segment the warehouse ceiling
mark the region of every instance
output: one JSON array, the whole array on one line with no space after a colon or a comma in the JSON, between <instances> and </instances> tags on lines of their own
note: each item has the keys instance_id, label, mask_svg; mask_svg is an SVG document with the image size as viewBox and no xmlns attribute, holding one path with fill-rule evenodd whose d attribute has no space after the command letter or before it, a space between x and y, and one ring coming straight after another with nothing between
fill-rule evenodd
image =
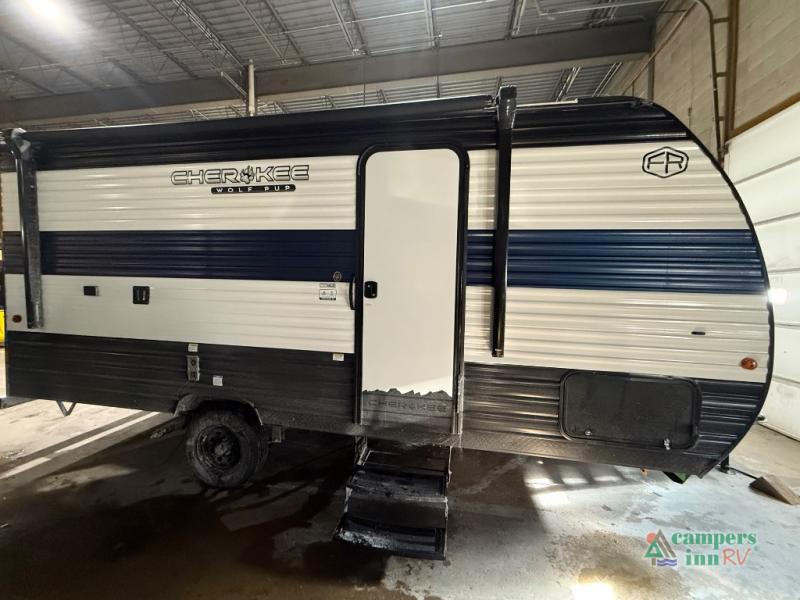
<instances>
[{"instance_id":1,"label":"warehouse ceiling","mask_svg":"<svg viewBox=\"0 0 800 600\"><path fill-rule=\"evenodd\" d=\"M0 124L50 127L206 119L244 115L245 66L252 60L256 69L260 113L292 112L479 93L492 95L502 83L518 85L521 102L543 102L600 94L621 64L642 56L652 45L652 25L664 2L653 0L164 0L4 0L0 6Z\"/></svg>"}]
</instances>

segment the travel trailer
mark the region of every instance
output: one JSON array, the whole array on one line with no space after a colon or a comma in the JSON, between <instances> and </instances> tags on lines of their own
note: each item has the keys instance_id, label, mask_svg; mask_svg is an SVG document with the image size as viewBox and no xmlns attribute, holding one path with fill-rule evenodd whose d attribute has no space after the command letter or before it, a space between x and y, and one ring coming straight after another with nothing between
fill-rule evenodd
<instances>
[{"instance_id":1,"label":"travel trailer","mask_svg":"<svg viewBox=\"0 0 800 600\"><path fill-rule=\"evenodd\" d=\"M560 104L517 106L515 88L502 88L497 97L480 96L316 112L177 124L4 133L6 159L1 190L6 294L8 391L13 396L101 404L188 415L187 454L200 479L215 487L241 486L252 476L287 427L357 437L359 453L338 537L422 556L443 556L449 448L457 447L658 469L683 476L705 474L725 458L755 422L769 386L774 343L767 276L754 228L735 189L713 156L679 120L658 105L631 98L595 98Z\"/></svg>"}]
</instances>

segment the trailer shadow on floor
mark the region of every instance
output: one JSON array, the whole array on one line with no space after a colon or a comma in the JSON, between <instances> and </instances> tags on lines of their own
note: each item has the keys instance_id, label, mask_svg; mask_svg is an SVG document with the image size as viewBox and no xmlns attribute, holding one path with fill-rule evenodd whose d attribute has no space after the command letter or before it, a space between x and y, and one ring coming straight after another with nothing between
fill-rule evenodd
<instances>
[{"instance_id":1,"label":"trailer shadow on floor","mask_svg":"<svg viewBox=\"0 0 800 600\"><path fill-rule=\"evenodd\" d=\"M401 591L390 592L380 587L388 559L386 554L333 541L331 535L341 515L345 482L353 465L353 440L347 437L290 431L286 441L273 447L268 465L255 482L240 490L223 491L206 488L193 479L184 458L182 431L175 431L156 439L144 435L6 493L0 508L0 568L5 588L12 598L59 597L63 598L150 597L191 594L195 597L240 597L303 590L305 597L348 597L359 590L373 597L404 597ZM505 506L493 499L490 512L524 517L536 533L537 516L520 469L524 458L478 452L472 453L466 469L464 452L457 451L454 461L456 502L462 502L467 510L481 510L485 496L502 487Z\"/></svg>"},{"instance_id":2,"label":"trailer shadow on floor","mask_svg":"<svg viewBox=\"0 0 800 600\"><path fill-rule=\"evenodd\" d=\"M716 527L726 531L726 510L707 506L709 485L723 502L758 506L759 523L742 523L736 509L736 528L756 527L765 540L775 536L772 517L784 519L784 508L748 492L745 481L722 475L685 486L672 485L660 474L643 474L637 470L455 449L451 487L450 554L444 562L391 558L382 553L332 541L331 535L340 517L353 456L352 440L340 436L289 431L285 442L273 447L268 465L253 484L235 492L206 489L194 480L185 461L181 430L155 438L139 436L47 476L5 492L0 503L0 574L4 598L214 598L436 598L496 598L529 596L534 589L541 597L572 598L571 586L598 581L612 582L619 598L670 597L704 585L721 586L709 573L654 569L642 557L646 548L644 534L655 527Z\"/></svg>"}]
</instances>

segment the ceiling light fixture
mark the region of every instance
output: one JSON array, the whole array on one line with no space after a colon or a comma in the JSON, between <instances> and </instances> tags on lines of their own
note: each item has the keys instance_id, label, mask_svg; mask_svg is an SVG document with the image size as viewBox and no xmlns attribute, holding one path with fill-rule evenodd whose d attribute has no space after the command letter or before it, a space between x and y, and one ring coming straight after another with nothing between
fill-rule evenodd
<instances>
[{"instance_id":1,"label":"ceiling light fixture","mask_svg":"<svg viewBox=\"0 0 800 600\"><path fill-rule=\"evenodd\" d=\"M28 18L31 18L38 23L43 23L48 27L65 33L77 30L80 22L75 18L64 4L56 0L25 0L20 5Z\"/></svg>"}]
</instances>

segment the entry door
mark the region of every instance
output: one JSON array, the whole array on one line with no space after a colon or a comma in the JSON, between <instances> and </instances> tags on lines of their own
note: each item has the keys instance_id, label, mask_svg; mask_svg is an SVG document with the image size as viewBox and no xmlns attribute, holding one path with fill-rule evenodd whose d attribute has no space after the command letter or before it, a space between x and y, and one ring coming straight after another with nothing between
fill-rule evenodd
<instances>
[{"instance_id":1,"label":"entry door","mask_svg":"<svg viewBox=\"0 0 800 600\"><path fill-rule=\"evenodd\" d=\"M450 432L454 425L457 300L457 294L460 158L451 148L378 152L368 158L365 166L364 227L361 399L362 424L374 426L407 427Z\"/></svg>"}]
</instances>

